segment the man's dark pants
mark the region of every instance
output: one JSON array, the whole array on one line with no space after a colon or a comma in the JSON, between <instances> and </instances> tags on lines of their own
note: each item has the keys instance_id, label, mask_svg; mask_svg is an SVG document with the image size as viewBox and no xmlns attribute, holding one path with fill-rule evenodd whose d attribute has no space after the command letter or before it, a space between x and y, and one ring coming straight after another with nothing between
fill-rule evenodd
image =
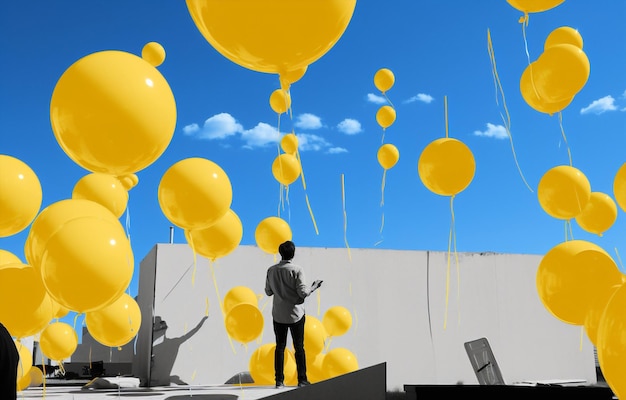
<instances>
[{"instance_id":1,"label":"man's dark pants","mask_svg":"<svg viewBox=\"0 0 626 400\"><path fill-rule=\"evenodd\" d=\"M295 357L297 368L298 382L307 382L306 365L306 359L304 347L304 337L305 315L298 322L291 324L284 324L273 321L273 325L276 339L275 360L276 383L280 383L284 382L284 354L287 342L287 335L289 329L291 331L291 335L295 350Z\"/></svg>"}]
</instances>

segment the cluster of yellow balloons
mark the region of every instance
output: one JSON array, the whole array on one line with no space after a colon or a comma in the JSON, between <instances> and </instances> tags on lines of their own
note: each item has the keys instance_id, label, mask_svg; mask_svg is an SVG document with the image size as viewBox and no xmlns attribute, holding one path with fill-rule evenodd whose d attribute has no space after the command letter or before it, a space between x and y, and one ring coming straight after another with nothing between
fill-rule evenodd
<instances>
[{"instance_id":1,"label":"cluster of yellow balloons","mask_svg":"<svg viewBox=\"0 0 626 400\"><path fill-rule=\"evenodd\" d=\"M233 339L243 344L246 344L256 339L262 334L264 325L264 318L258 306L258 298L254 292L249 288L244 286L237 286L230 289L225 296L223 300L224 321L227 333Z\"/></svg>"},{"instance_id":2,"label":"cluster of yellow balloons","mask_svg":"<svg viewBox=\"0 0 626 400\"><path fill-rule=\"evenodd\" d=\"M571 103L575 95L583 88L587 81L590 73L590 64L586 55L583 51L583 39L578 31L568 26L562 26L552 31L545 40L543 52L536 61L529 64L525 69L520 79L520 91L527 104L535 110L551 115L564 109Z\"/></svg>"}]
</instances>

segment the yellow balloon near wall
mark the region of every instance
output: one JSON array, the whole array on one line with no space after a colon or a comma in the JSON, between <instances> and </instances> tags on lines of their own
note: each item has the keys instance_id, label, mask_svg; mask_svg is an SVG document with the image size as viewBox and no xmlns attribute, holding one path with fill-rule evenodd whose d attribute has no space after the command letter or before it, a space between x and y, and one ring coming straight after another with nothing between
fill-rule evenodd
<instances>
[{"instance_id":1,"label":"yellow balloon near wall","mask_svg":"<svg viewBox=\"0 0 626 400\"><path fill-rule=\"evenodd\" d=\"M128 199L128 194L127 190L117 178L111 175L102 173L92 173L82 177L76 184L73 189L72 194L72 199L81 199L90 200L102 205L111 211L116 218L120 218L126 210Z\"/></svg>"},{"instance_id":2,"label":"yellow balloon near wall","mask_svg":"<svg viewBox=\"0 0 626 400\"><path fill-rule=\"evenodd\" d=\"M243 237L243 227L240 219L236 213L230 208L216 223L206 228L194 230L185 230L185 236L187 241L194 251L210 260L214 261L218 258L228 255L238 247Z\"/></svg>"},{"instance_id":3,"label":"yellow balloon near wall","mask_svg":"<svg viewBox=\"0 0 626 400\"><path fill-rule=\"evenodd\" d=\"M552 168L543 175L538 185L537 194L539 202L544 211L554 218L567 220L578 216L586 206L589 201L591 193L591 186L587 178L581 171L574 167L567 165L561 165Z\"/></svg>"},{"instance_id":4,"label":"yellow balloon near wall","mask_svg":"<svg viewBox=\"0 0 626 400\"><path fill-rule=\"evenodd\" d=\"M141 323L141 312L136 300L124 292L116 301L107 306L85 314L85 322L88 330L91 335L96 341L105 346L112 347L120 347L130 342L138 334Z\"/></svg>"},{"instance_id":5,"label":"yellow balloon near wall","mask_svg":"<svg viewBox=\"0 0 626 400\"><path fill-rule=\"evenodd\" d=\"M324 313L322 321L324 327L329 336L333 336L334 337L344 335L349 330L352 325L352 316L348 309L342 306L333 306Z\"/></svg>"},{"instance_id":6,"label":"yellow balloon near wall","mask_svg":"<svg viewBox=\"0 0 626 400\"><path fill-rule=\"evenodd\" d=\"M0 237L7 237L18 233L25 229L33 220L39 211L42 203L42 190L40 182L34 171L24 162L14 157L2 154L0 154Z\"/></svg>"},{"instance_id":7,"label":"yellow balloon near wall","mask_svg":"<svg viewBox=\"0 0 626 400\"><path fill-rule=\"evenodd\" d=\"M269 217L262 220L257 226L255 232L255 238L257 246L266 253L271 254L277 254L279 245L284 242L292 239L292 232L288 223L280 217Z\"/></svg>"},{"instance_id":8,"label":"yellow balloon near wall","mask_svg":"<svg viewBox=\"0 0 626 400\"><path fill-rule=\"evenodd\" d=\"M608 302L601 318L598 329L597 340L597 351L599 363L604 377L612 390L618 398L622 398L626 397L626 381L623 376L626 376L626 343L623 338L626 331L626 313L623 312L626 308L626 285L622 284L615 292Z\"/></svg>"},{"instance_id":9,"label":"yellow balloon near wall","mask_svg":"<svg viewBox=\"0 0 626 400\"><path fill-rule=\"evenodd\" d=\"M42 353L51 360L62 361L70 357L76 350L78 343L78 338L76 332L69 324L62 322L54 322L47 326L42 332L40 336L40 343Z\"/></svg>"},{"instance_id":10,"label":"yellow balloon near wall","mask_svg":"<svg viewBox=\"0 0 626 400\"><path fill-rule=\"evenodd\" d=\"M357 358L351 351L345 348L334 348L328 352L325 356L322 364L322 368L327 378L332 378L352 372L356 371L359 367Z\"/></svg>"},{"instance_id":11,"label":"yellow balloon near wall","mask_svg":"<svg viewBox=\"0 0 626 400\"><path fill-rule=\"evenodd\" d=\"M305 320L304 337L304 346L307 357L313 357L321 353L325 347L325 342L329 335L323 323L318 319L311 315L307 315Z\"/></svg>"},{"instance_id":12,"label":"yellow balloon near wall","mask_svg":"<svg viewBox=\"0 0 626 400\"><path fill-rule=\"evenodd\" d=\"M470 149L462 142L456 139L450 138L440 138L428 144L421 154L418 163L418 173L423 184L432 192L444 196L450 196L458 194L466 188L471 182L474 176L476 167L474 157Z\"/></svg>"},{"instance_id":13,"label":"yellow balloon near wall","mask_svg":"<svg viewBox=\"0 0 626 400\"><path fill-rule=\"evenodd\" d=\"M253 290L248 287L244 286L235 286L228 291L224 297L223 303L224 313L228 313L232 308L242 303L248 303L258 307L258 299L256 294Z\"/></svg>"},{"instance_id":14,"label":"yellow balloon near wall","mask_svg":"<svg viewBox=\"0 0 626 400\"><path fill-rule=\"evenodd\" d=\"M225 322L226 330L230 337L243 344L248 343L258 338L261 334L263 332L264 320L262 313L255 304L245 303L240 303L229 310L225 317Z\"/></svg>"},{"instance_id":15,"label":"yellow balloon near wall","mask_svg":"<svg viewBox=\"0 0 626 400\"><path fill-rule=\"evenodd\" d=\"M591 192L589 201L580 214L575 219L579 226L586 231L592 233L602 236L604 232L611 228L617 219L617 206L610 196L601 192Z\"/></svg>"}]
</instances>

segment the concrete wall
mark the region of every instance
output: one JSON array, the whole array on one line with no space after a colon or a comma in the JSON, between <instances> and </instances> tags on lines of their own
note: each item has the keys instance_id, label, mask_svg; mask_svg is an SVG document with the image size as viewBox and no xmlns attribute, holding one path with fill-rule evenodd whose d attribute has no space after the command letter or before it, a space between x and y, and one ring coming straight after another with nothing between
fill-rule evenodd
<instances>
[{"instance_id":1,"label":"concrete wall","mask_svg":"<svg viewBox=\"0 0 626 400\"><path fill-rule=\"evenodd\" d=\"M542 256L483 253L459 253L449 261L447 252L407 251L334 248L297 248L294 261L303 267L308 280L324 279L321 291L306 300L307 313L321 320L325 311L335 305L345 306L352 312L353 326L345 335L330 339L329 348L344 347L356 354L360 368L386 362L389 390L401 389L404 384L434 383L439 384L478 383L464 348L464 342L483 337L488 338L507 384L527 380L562 379L583 379L590 383L596 382L593 347L581 327L561 323L543 307L536 293L535 273ZM248 370L248 361L253 351L262 344L274 342L271 314L271 299L263 295L266 269L278 259L254 246L242 246L228 256L211 263L206 258L195 255L187 244L157 244L141 263L138 301L142 310L142 325L138 337L133 373L144 380L151 376L153 385L164 384L171 378L173 382L193 384L222 383L239 372ZM259 305L265 319L264 333L255 342L243 344L230 340L226 332L219 301L234 286L247 286L260 296ZM155 318L165 320L167 327L153 334ZM208 305L209 317L204 321Z\"/></svg>"}]
</instances>

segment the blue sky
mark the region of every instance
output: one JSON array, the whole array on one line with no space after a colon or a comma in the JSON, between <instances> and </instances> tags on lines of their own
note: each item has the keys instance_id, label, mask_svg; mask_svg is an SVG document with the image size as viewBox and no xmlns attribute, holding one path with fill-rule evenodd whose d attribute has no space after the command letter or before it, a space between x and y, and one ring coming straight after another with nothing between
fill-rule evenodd
<instances>
[{"instance_id":1,"label":"blue sky","mask_svg":"<svg viewBox=\"0 0 626 400\"><path fill-rule=\"evenodd\" d=\"M449 198L431 193L420 180L417 170L418 158L427 144L446 135L443 98L447 98L449 136L460 140L470 148L476 160L476 173L468 188L455 197L454 206L457 251L542 254L565 239L565 224L544 212L537 199L537 184L545 172L554 166L569 164L567 144L571 152L573 165L586 175L593 190L611 194L614 176L626 159L626 84L624 69L626 62L626 3L622 0L581 1L568 0L552 10L531 14L525 35L518 20L522 14L503 0L464 2L453 0L360 0L345 34L328 53L308 67L305 76L291 87L293 119L281 116L281 135L295 129L306 180L306 192L300 180L291 185L281 216L289 222L296 245L316 247L345 247L344 234L350 248L369 248L447 251L451 217ZM161 157L138 174L139 184L131 190L127 213L120 219L129 229L137 270L129 291L136 296L139 263L156 243L168 243L171 224L160 209L156 192L163 173L176 162L189 157L204 157L223 167L233 186L232 208L241 219L244 231L242 245L255 245L254 230L262 219L279 214L280 188L270 169L277 152L278 118L269 105L269 95L279 87L278 76L245 69L221 56L200 34L182 1L133 0L87 1L66 0L57 2L3 2L0 6L0 125L3 131L0 152L21 159L35 171L42 185L44 207L71 196L73 185L88 172L74 163L59 146L51 129L49 112L51 93L64 71L80 58L102 50L121 50L140 56L143 45L154 40L164 47L167 57L159 69L175 95L178 117L173 139ZM558 117L536 112L525 103L519 91L519 77L528 64L540 57L546 35L562 25L579 30L592 68L588 82L562 114L564 142ZM375 158L384 133L374 117L384 100L372 81L379 68L389 68L395 74L395 85L386 93L398 112L396 122L385 131L384 141L398 147L401 159L386 175L383 207L381 186L383 171ZM626 217L620 208L615 225L601 237L585 232L572 222L573 238L596 242L615 258L619 251L625 254ZM497 69L510 117L514 152L500 116L504 111L501 93L496 89L488 48L487 31L491 34ZM28 229L0 240L0 247L22 258ZM182 229L175 227L174 243L186 243ZM310 202L312 213L307 208L305 194ZM344 210L348 221L344 230Z\"/></svg>"}]
</instances>

